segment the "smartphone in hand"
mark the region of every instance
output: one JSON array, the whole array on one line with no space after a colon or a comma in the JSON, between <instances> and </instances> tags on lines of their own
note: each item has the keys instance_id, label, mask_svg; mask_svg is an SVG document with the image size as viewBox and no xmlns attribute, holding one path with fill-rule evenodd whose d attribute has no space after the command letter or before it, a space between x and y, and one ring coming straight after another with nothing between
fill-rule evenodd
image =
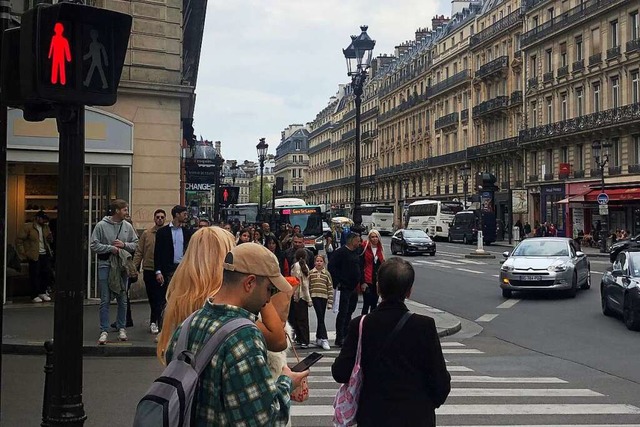
<instances>
[{"instance_id":1,"label":"smartphone in hand","mask_svg":"<svg viewBox=\"0 0 640 427\"><path fill-rule=\"evenodd\" d=\"M302 372L309 369L309 368L323 357L323 355L317 352L313 352L293 367L290 369L294 372Z\"/></svg>"}]
</instances>

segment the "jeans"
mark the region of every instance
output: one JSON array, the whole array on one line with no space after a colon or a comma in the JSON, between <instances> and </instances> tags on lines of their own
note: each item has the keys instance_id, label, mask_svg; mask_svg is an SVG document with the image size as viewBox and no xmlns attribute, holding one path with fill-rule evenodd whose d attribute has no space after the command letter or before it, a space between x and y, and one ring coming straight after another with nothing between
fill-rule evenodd
<instances>
[{"instance_id":1,"label":"jeans","mask_svg":"<svg viewBox=\"0 0 640 427\"><path fill-rule=\"evenodd\" d=\"M369 310L374 311L378 304L378 299L379 297L376 291L376 285L367 286L367 290L363 294L363 305L361 314L364 315L369 313Z\"/></svg>"},{"instance_id":2,"label":"jeans","mask_svg":"<svg viewBox=\"0 0 640 427\"><path fill-rule=\"evenodd\" d=\"M354 289L341 288L340 293L339 310L336 319L336 342L341 344L347 334L349 324L351 320L351 317L357 306L358 300L358 292Z\"/></svg>"},{"instance_id":3,"label":"jeans","mask_svg":"<svg viewBox=\"0 0 640 427\"><path fill-rule=\"evenodd\" d=\"M37 261L28 260L29 268L29 280L31 288L31 298L37 297L41 294L45 294L49 285L52 283L52 276L51 257L47 254L40 254Z\"/></svg>"},{"instance_id":4,"label":"jeans","mask_svg":"<svg viewBox=\"0 0 640 427\"><path fill-rule=\"evenodd\" d=\"M109 265L98 265L98 284L100 291L100 297L99 316L101 332L108 332L110 327L109 314L109 307L112 295L108 282L110 267ZM124 329L126 324L127 302L127 298L126 291L124 290L117 294L116 293L117 307L117 312L116 327L119 329ZM122 278L123 284L123 288L126 289L126 283L127 279L126 276Z\"/></svg>"},{"instance_id":5,"label":"jeans","mask_svg":"<svg viewBox=\"0 0 640 427\"><path fill-rule=\"evenodd\" d=\"M156 276L154 270L143 270L143 278L151 311L150 314L150 323L155 323L161 330L162 326L162 317L166 302L166 293L169 282L167 282L163 285L160 285L156 280Z\"/></svg>"},{"instance_id":6,"label":"jeans","mask_svg":"<svg viewBox=\"0 0 640 427\"><path fill-rule=\"evenodd\" d=\"M317 324L316 339L328 339L327 330L325 324L325 314L327 306L327 299L319 297L312 297L312 301L314 309L316 314L317 320Z\"/></svg>"},{"instance_id":7,"label":"jeans","mask_svg":"<svg viewBox=\"0 0 640 427\"><path fill-rule=\"evenodd\" d=\"M296 338L299 343L308 345L310 340L309 327L308 306L308 302L303 300L304 299L300 299L293 304L295 316L295 324L294 328L296 332Z\"/></svg>"}]
</instances>

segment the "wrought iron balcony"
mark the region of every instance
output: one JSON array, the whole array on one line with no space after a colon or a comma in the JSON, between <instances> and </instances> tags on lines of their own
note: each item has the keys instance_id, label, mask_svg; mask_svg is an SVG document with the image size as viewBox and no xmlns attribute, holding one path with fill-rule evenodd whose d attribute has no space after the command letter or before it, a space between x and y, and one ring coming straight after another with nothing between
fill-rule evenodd
<instances>
[{"instance_id":1,"label":"wrought iron balcony","mask_svg":"<svg viewBox=\"0 0 640 427\"><path fill-rule=\"evenodd\" d=\"M375 129L371 131L366 131L362 133L361 137L361 141L363 141L363 142L373 138L373 137L377 136L378 132L377 129Z\"/></svg>"},{"instance_id":2,"label":"wrought iron balcony","mask_svg":"<svg viewBox=\"0 0 640 427\"><path fill-rule=\"evenodd\" d=\"M504 181L500 183L500 189L502 190L506 190L510 189L510 185L509 181Z\"/></svg>"},{"instance_id":3,"label":"wrought iron balcony","mask_svg":"<svg viewBox=\"0 0 640 427\"><path fill-rule=\"evenodd\" d=\"M564 31L569 29L569 27L585 19L593 16L597 13L608 8L619 4L621 0L586 0L575 7L560 15L555 17L525 33L521 37L521 47L526 47L549 36L558 31ZM534 0L529 3L537 4L544 0L536 1Z\"/></svg>"},{"instance_id":4,"label":"wrought iron balcony","mask_svg":"<svg viewBox=\"0 0 640 427\"><path fill-rule=\"evenodd\" d=\"M467 150L467 158L471 160L503 154L513 150L517 148L519 137L513 137L470 147Z\"/></svg>"},{"instance_id":5,"label":"wrought iron balcony","mask_svg":"<svg viewBox=\"0 0 640 427\"><path fill-rule=\"evenodd\" d=\"M544 180L547 181L552 181L554 178L554 173L545 173L544 176Z\"/></svg>"},{"instance_id":6,"label":"wrought iron balcony","mask_svg":"<svg viewBox=\"0 0 640 427\"><path fill-rule=\"evenodd\" d=\"M574 62L573 61L572 68L572 72L575 73L584 70L584 59L581 59Z\"/></svg>"},{"instance_id":7,"label":"wrought iron balcony","mask_svg":"<svg viewBox=\"0 0 640 427\"><path fill-rule=\"evenodd\" d=\"M523 180L516 180L515 183L515 187L517 188L521 188L525 185L524 184Z\"/></svg>"},{"instance_id":8,"label":"wrought iron balcony","mask_svg":"<svg viewBox=\"0 0 640 427\"><path fill-rule=\"evenodd\" d=\"M411 108L422 104L426 102L428 98L426 93L420 95L414 94L415 95L410 95L408 99L402 102L394 108L378 116L378 122L382 122L387 120Z\"/></svg>"},{"instance_id":9,"label":"wrought iron balcony","mask_svg":"<svg viewBox=\"0 0 640 427\"><path fill-rule=\"evenodd\" d=\"M519 104L523 102L523 92L519 90L517 91L512 92L510 99L510 105Z\"/></svg>"},{"instance_id":10,"label":"wrought iron balcony","mask_svg":"<svg viewBox=\"0 0 640 427\"><path fill-rule=\"evenodd\" d=\"M640 173L640 164L636 164L634 165L628 165L628 173Z\"/></svg>"},{"instance_id":11,"label":"wrought iron balcony","mask_svg":"<svg viewBox=\"0 0 640 427\"><path fill-rule=\"evenodd\" d=\"M528 180L530 182L536 182L540 179L538 179L538 175L529 175Z\"/></svg>"},{"instance_id":12,"label":"wrought iron balcony","mask_svg":"<svg viewBox=\"0 0 640 427\"><path fill-rule=\"evenodd\" d=\"M456 112L454 112L441 117L435 120L434 126L436 130L450 126L455 125L459 124L458 123L459 114Z\"/></svg>"},{"instance_id":13,"label":"wrought iron balcony","mask_svg":"<svg viewBox=\"0 0 640 427\"><path fill-rule=\"evenodd\" d=\"M312 138L320 134L325 131L329 130L333 127L333 123L329 122L328 122L315 129L310 133L309 138Z\"/></svg>"},{"instance_id":14,"label":"wrought iron balcony","mask_svg":"<svg viewBox=\"0 0 640 427\"><path fill-rule=\"evenodd\" d=\"M559 79L565 77L569 74L569 66L567 65L559 68L558 67L557 74L557 78Z\"/></svg>"},{"instance_id":15,"label":"wrought iron balcony","mask_svg":"<svg viewBox=\"0 0 640 427\"><path fill-rule=\"evenodd\" d=\"M640 102L610 109L554 123L526 129L520 131L520 140L523 143L545 140L560 136L576 134L583 132L616 126L620 126L640 120Z\"/></svg>"},{"instance_id":16,"label":"wrought iron balcony","mask_svg":"<svg viewBox=\"0 0 640 427\"><path fill-rule=\"evenodd\" d=\"M476 106L473 107L473 114L474 118L478 118L489 114L501 111L507 108L508 104L509 98L508 96L499 96L486 101L485 101Z\"/></svg>"},{"instance_id":17,"label":"wrought iron balcony","mask_svg":"<svg viewBox=\"0 0 640 427\"><path fill-rule=\"evenodd\" d=\"M467 159L467 153L466 149L461 151L453 152L438 156L429 158L428 161L428 167L435 167L447 165L451 164L464 163Z\"/></svg>"},{"instance_id":18,"label":"wrought iron balcony","mask_svg":"<svg viewBox=\"0 0 640 427\"><path fill-rule=\"evenodd\" d=\"M351 139L355 138L356 130L354 129L352 129L342 134L341 140L342 142L346 142L350 140Z\"/></svg>"},{"instance_id":19,"label":"wrought iron balcony","mask_svg":"<svg viewBox=\"0 0 640 427\"><path fill-rule=\"evenodd\" d=\"M343 160L341 159L331 161L328 165L328 168L332 169L333 168L341 167L343 164Z\"/></svg>"},{"instance_id":20,"label":"wrought iron balcony","mask_svg":"<svg viewBox=\"0 0 640 427\"><path fill-rule=\"evenodd\" d=\"M469 117L469 109L467 108L468 109L463 109L460 114L461 120L463 122L468 121Z\"/></svg>"},{"instance_id":21,"label":"wrought iron balcony","mask_svg":"<svg viewBox=\"0 0 640 427\"><path fill-rule=\"evenodd\" d=\"M308 153L309 155L314 154L324 149L329 147L331 143L331 139L328 139L314 146L309 148Z\"/></svg>"},{"instance_id":22,"label":"wrought iron balcony","mask_svg":"<svg viewBox=\"0 0 640 427\"><path fill-rule=\"evenodd\" d=\"M519 9L502 18L487 28L470 37L469 46L472 48L499 35L504 31L512 27L513 26L522 22L522 16Z\"/></svg>"},{"instance_id":23,"label":"wrought iron balcony","mask_svg":"<svg viewBox=\"0 0 640 427\"><path fill-rule=\"evenodd\" d=\"M551 72L547 72L543 74L543 83L548 83L552 82L554 78L554 74L552 70Z\"/></svg>"},{"instance_id":24,"label":"wrought iron balcony","mask_svg":"<svg viewBox=\"0 0 640 427\"><path fill-rule=\"evenodd\" d=\"M621 49L620 45L616 46L615 46L607 50L607 60L612 60L619 57L621 54Z\"/></svg>"},{"instance_id":25,"label":"wrought iron balcony","mask_svg":"<svg viewBox=\"0 0 640 427\"><path fill-rule=\"evenodd\" d=\"M598 65L602 63L602 52L591 55L589 58L589 67L592 67Z\"/></svg>"},{"instance_id":26,"label":"wrought iron balcony","mask_svg":"<svg viewBox=\"0 0 640 427\"><path fill-rule=\"evenodd\" d=\"M574 171L573 175L575 179L580 179L585 177L585 171L583 170L578 170Z\"/></svg>"},{"instance_id":27,"label":"wrought iron balcony","mask_svg":"<svg viewBox=\"0 0 640 427\"><path fill-rule=\"evenodd\" d=\"M525 12L531 9L539 4L544 2L548 0L523 0L522 5L523 12Z\"/></svg>"},{"instance_id":28,"label":"wrought iron balcony","mask_svg":"<svg viewBox=\"0 0 640 427\"><path fill-rule=\"evenodd\" d=\"M636 51L640 51L640 38L636 38L636 39L631 40L626 43L626 53L628 53Z\"/></svg>"},{"instance_id":29,"label":"wrought iron balcony","mask_svg":"<svg viewBox=\"0 0 640 427\"><path fill-rule=\"evenodd\" d=\"M590 176L593 177L601 177L602 175L602 171L599 169L591 169L590 172Z\"/></svg>"},{"instance_id":30,"label":"wrought iron balcony","mask_svg":"<svg viewBox=\"0 0 640 427\"><path fill-rule=\"evenodd\" d=\"M531 77L533 78L529 78L527 84L528 89L530 89L537 88L538 84L538 78L536 77Z\"/></svg>"},{"instance_id":31,"label":"wrought iron balcony","mask_svg":"<svg viewBox=\"0 0 640 427\"><path fill-rule=\"evenodd\" d=\"M610 175L621 175L622 173L622 166L610 166L608 169L609 176Z\"/></svg>"},{"instance_id":32,"label":"wrought iron balcony","mask_svg":"<svg viewBox=\"0 0 640 427\"><path fill-rule=\"evenodd\" d=\"M432 86L428 87L426 93L428 97L432 97L441 93L445 91L453 88L463 83L468 82L470 78L470 74L469 70L464 70Z\"/></svg>"},{"instance_id":33,"label":"wrought iron balcony","mask_svg":"<svg viewBox=\"0 0 640 427\"><path fill-rule=\"evenodd\" d=\"M508 68L508 56L505 55L497 58L483 65L476 71L475 76L477 78L483 78L506 69Z\"/></svg>"}]
</instances>

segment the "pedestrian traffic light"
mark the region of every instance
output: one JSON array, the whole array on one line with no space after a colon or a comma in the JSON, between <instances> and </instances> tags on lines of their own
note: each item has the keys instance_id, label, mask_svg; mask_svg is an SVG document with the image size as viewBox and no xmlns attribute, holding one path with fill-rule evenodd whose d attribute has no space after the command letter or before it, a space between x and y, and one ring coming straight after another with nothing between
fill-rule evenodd
<instances>
[{"instance_id":1,"label":"pedestrian traffic light","mask_svg":"<svg viewBox=\"0 0 640 427\"><path fill-rule=\"evenodd\" d=\"M283 194L284 181L284 177L276 177L275 190L275 196L278 197L282 196Z\"/></svg>"},{"instance_id":2,"label":"pedestrian traffic light","mask_svg":"<svg viewBox=\"0 0 640 427\"><path fill-rule=\"evenodd\" d=\"M130 15L80 4L63 2L53 5L39 4L22 15L20 38L20 94L24 104L46 102L65 104L88 105L113 105L116 101L118 88L132 24L132 19Z\"/></svg>"},{"instance_id":3,"label":"pedestrian traffic light","mask_svg":"<svg viewBox=\"0 0 640 427\"><path fill-rule=\"evenodd\" d=\"M485 172L479 172L476 176L475 184L475 188L477 192L488 191L498 191L499 189L496 184L497 178L493 174Z\"/></svg>"},{"instance_id":4,"label":"pedestrian traffic light","mask_svg":"<svg viewBox=\"0 0 640 427\"><path fill-rule=\"evenodd\" d=\"M218 199L219 204L225 206L234 205L238 203L239 187L235 186L224 186L220 188Z\"/></svg>"}]
</instances>

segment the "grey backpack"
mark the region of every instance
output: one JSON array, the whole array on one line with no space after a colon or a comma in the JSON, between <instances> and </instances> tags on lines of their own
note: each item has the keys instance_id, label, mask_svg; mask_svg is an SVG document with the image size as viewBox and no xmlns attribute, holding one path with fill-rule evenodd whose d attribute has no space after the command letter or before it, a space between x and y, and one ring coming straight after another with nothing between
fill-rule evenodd
<instances>
[{"instance_id":1,"label":"grey backpack","mask_svg":"<svg viewBox=\"0 0 640 427\"><path fill-rule=\"evenodd\" d=\"M223 342L234 332L245 327L256 326L249 319L237 318L230 320L206 340L196 356L187 349L188 338L191 322L197 312L191 315L183 322L181 331L174 349L173 358L160 377L156 379L138 404L134 420L133 427L190 427L192 419L192 406L200 375L209 364Z\"/></svg>"}]
</instances>

